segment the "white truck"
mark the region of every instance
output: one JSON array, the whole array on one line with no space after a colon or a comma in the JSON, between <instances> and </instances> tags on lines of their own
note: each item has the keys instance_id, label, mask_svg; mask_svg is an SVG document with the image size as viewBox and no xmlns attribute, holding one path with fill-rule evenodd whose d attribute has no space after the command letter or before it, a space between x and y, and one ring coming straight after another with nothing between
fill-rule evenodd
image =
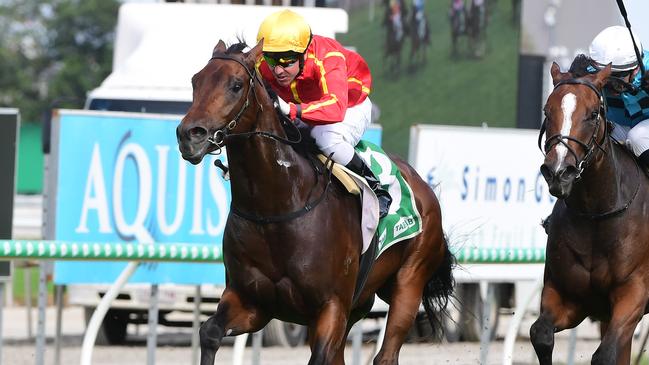
<instances>
[{"instance_id":1,"label":"white truck","mask_svg":"<svg viewBox=\"0 0 649 365\"><path fill-rule=\"evenodd\" d=\"M191 77L209 60L213 48L221 38L228 44L243 40L254 46L258 24L278 7L215 4L149 3L127 3L120 6L116 33L112 72L99 87L89 92L85 106L87 110L130 112L182 115L186 112L192 100ZM108 313L97 340L112 344L124 341L128 323L145 323L149 304L150 286L145 284L128 284L117 297ZM159 300L159 323L170 326L191 326L191 315L196 291L195 287L170 284L160 285ZM341 9L302 7L294 7L293 10L303 15L311 25L314 33L332 37L337 33L346 32L348 25L347 13ZM274 345L294 346L304 341L307 333L303 327L273 320L264 330L265 344ZM86 284L68 284L69 303L85 307L88 318L110 285ZM201 313L208 314L214 313L223 287L205 284L201 286Z\"/></svg>"}]
</instances>

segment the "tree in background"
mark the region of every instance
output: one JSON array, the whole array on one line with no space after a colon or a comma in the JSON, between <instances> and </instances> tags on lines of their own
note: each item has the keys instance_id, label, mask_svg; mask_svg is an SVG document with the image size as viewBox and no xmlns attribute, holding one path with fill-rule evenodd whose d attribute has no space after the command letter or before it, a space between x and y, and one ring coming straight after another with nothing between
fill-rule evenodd
<instances>
[{"instance_id":1,"label":"tree in background","mask_svg":"<svg viewBox=\"0 0 649 365\"><path fill-rule=\"evenodd\" d=\"M49 111L50 106L77 108L82 108L87 91L97 86L111 72L114 32L119 4L118 0L52 0L45 3L39 0L2 0L0 4L0 106L19 108L24 121L30 122L39 121L43 113Z\"/></svg>"}]
</instances>

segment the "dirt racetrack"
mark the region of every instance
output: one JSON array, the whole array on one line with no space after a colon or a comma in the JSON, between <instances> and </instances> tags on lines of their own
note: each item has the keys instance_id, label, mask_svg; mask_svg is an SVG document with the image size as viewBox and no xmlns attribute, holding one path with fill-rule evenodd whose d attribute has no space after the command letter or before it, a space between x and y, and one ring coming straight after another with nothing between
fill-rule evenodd
<instances>
[{"instance_id":1,"label":"dirt racetrack","mask_svg":"<svg viewBox=\"0 0 649 365\"><path fill-rule=\"evenodd\" d=\"M478 364L480 356L480 343L461 342L459 343L441 343L405 344L401 352L400 365L441 364ZM5 308L3 315L3 331L2 364L16 365L33 364L35 357L34 341L27 338L26 325L26 310L21 307ZM144 325L137 328L129 324L129 334L126 346L100 346L95 348L93 355L93 365L104 365L113 364L124 365L147 364L146 339L147 329ZM191 363L191 329L159 327L158 345L155 358L158 365L187 364ZM61 364L78 364L84 327L82 308L66 308L64 312L63 340ZM310 352L307 346L293 348L266 347L262 349L260 365L302 365L307 364ZM590 364L590 357L598 345L596 327L590 323L585 323L579 327L575 360L576 364ZM514 364L532 364L536 362L532 347L526 334L534 318L528 317L524 322L517 341L514 354ZM496 340L489 345L488 364L503 364L503 338L507 330L508 316L501 316ZM45 356L45 364L54 364L53 336L54 332L54 311L51 307L47 313L47 321L48 347ZM555 363L566 363L568 351L568 332L557 334L554 356ZM216 364L232 364L232 341L222 347L217 356ZM362 365L367 364L374 347L372 343L364 343L362 353ZM252 350L246 347L244 364L252 364ZM351 365L352 357L351 342L347 344L346 363ZM634 344L634 354L639 346L640 339L637 335Z\"/></svg>"}]
</instances>

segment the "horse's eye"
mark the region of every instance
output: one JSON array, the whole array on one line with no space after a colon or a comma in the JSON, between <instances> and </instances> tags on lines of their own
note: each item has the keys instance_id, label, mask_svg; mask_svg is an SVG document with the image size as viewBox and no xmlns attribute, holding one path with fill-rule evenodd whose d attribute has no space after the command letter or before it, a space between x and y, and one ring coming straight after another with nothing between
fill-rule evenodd
<instances>
[{"instance_id":1,"label":"horse's eye","mask_svg":"<svg viewBox=\"0 0 649 365\"><path fill-rule=\"evenodd\" d=\"M236 93L237 92L238 92L243 88L242 83L238 82L235 82L231 88L232 91Z\"/></svg>"},{"instance_id":2,"label":"horse's eye","mask_svg":"<svg viewBox=\"0 0 649 365\"><path fill-rule=\"evenodd\" d=\"M593 111L590 116L590 120L592 121L596 121L599 116L599 112L597 111Z\"/></svg>"}]
</instances>

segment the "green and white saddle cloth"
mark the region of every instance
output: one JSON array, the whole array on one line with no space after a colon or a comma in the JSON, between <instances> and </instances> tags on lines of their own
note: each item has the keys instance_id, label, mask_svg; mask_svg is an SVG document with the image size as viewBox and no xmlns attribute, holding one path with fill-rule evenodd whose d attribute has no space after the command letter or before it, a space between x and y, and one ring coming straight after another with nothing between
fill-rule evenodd
<instances>
[{"instance_id":1,"label":"green and white saddle cloth","mask_svg":"<svg viewBox=\"0 0 649 365\"><path fill-rule=\"evenodd\" d=\"M377 177L384 188L388 190L392 198L392 203L387 216L379 220L377 229L379 244L377 257L394 244L417 235L422 232L421 217L417 210L412 190L403 177L396 165L379 146L362 140L356 145L355 149Z\"/></svg>"}]
</instances>

